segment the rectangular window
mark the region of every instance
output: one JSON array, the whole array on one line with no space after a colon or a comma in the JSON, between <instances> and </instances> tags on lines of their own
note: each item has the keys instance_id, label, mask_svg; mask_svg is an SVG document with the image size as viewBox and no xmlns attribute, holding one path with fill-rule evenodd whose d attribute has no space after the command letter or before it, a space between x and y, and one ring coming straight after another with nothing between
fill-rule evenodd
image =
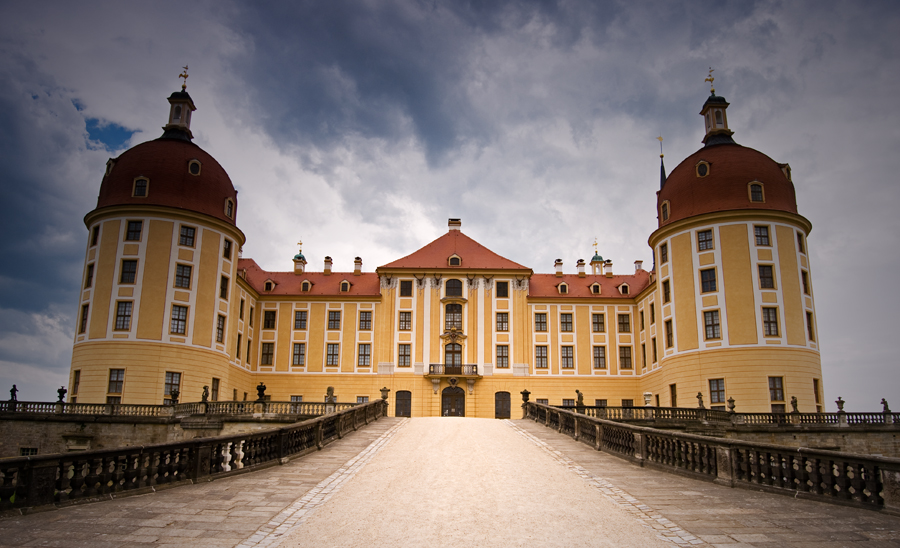
<instances>
[{"instance_id":1,"label":"rectangular window","mask_svg":"<svg viewBox=\"0 0 900 548\"><path fill-rule=\"evenodd\" d=\"M86 289L91 287L94 273L94 263L87 265L87 269L86 271L84 288Z\"/></svg>"},{"instance_id":2,"label":"rectangular window","mask_svg":"<svg viewBox=\"0 0 900 548\"><path fill-rule=\"evenodd\" d=\"M709 379L710 399L711 404L723 404L726 402L725 397L725 392L724 379Z\"/></svg>"},{"instance_id":3,"label":"rectangular window","mask_svg":"<svg viewBox=\"0 0 900 548\"><path fill-rule=\"evenodd\" d=\"M358 344L358 366L362 366L366 367L370 366L371 362L371 344Z\"/></svg>"},{"instance_id":4,"label":"rectangular window","mask_svg":"<svg viewBox=\"0 0 900 548\"><path fill-rule=\"evenodd\" d=\"M368 403L369 401L369 397L367 396L357 396L357 404L361 404Z\"/></svg>"},{"instance_id":5,"label":"rectangular window","mask_svg":"<svg viewBox=\"0 0 900 548\"><path fill-rule=\"evenodd\" d=\"M132 307L133 303L129 301L117 302L116 311L115 330L125 331L130 330L130 325L132 313Z\"/></svg>"},{"instance_id":6,"label":"rectangular window","mask_svg":"<svg viewBox=\"0 0 900 548\"><path fill-rule=\"evenodd\" d=\"M545 405L549 405L549 401L548 399L544 399L538 398L537 400L536 398L536 403Z\"/></svg>"},{"instance_id":7,"label":"rectangular window","mask_svg":"<svg viewBox=\"0 0 900 548\"><path fill-rule=\"evenodd\" d=\"M404 331L411 330L411 319L412 313L408 311L404 312L400 312L399 314L398 329Z\"/></svg>"},{"instance_id":8,"label":"rectangular window","mask_svg":"<svg viewBox=\"0 0 900 548\"><path fill-rule=\"evenodd\" d=\"M769 377L768 380L770 395L770 401L784 401L783 378L781 377Z\"/></svg>"},{"instance_id":9,"label":"rectangular window","mask_svg":"<svg viewBox=\"0 0 900 548\"><path fill-rule=\"evenodd\" d=\"M601 346L593 346L593 369L606 369L606 356L605 347Z\"/></svg>"},{"instance_id":10,"label":"rectangular window","mask_svg":"<svg viewBox=\"0 0 900 548\"><path fill-rule=\"evenodd\" d=\"M655 305L654 303L650 303L649 307L650 313L650 321L651 325L655 324Z\"/></svg>"},{"instance_id":11,"label":"rectangular window","mask_svg":"<svg viewBox=\"0 0 900 548\"><path fill-rule=\"evenodd\" d=\"M226 238L223 243L223 258L230 260L232 253L232 242Z\"/></svg>"},{"instance_id":12,"label":"rectangular window","mask_svg":"<svg viewBox=\"0 0 900 548\"><path fill-rule=\"evenodd\" d=\"M241 298L240 302L239 311L239 319L243 320L244 318L244 310L245 300Z\"/></svg>"},{"instance_id":13,"label":"rectangular window","mask_svg":"<svg viewBox=\"0 0 900 548\"><path fill-rule=\"evenodd\" d=\"M400 344L398 350L398 366L407 367L411 366L411 344Z\"/></svg>"},{"instance_id":14,"label":"rectangular window","mask_svg":"<svg viewBox=\"0 0 900 548\"><path fill-rule=\"evenodd\" d=\"M700 251L709 250L714 248L712 230L708 230L701 231L697 233L698 249Z\"/></svg>"},{"instance_id":15,"label":"rectangular window","mask_svg":"<svg viewBox=\"0 0 900 548\"><path fill-rule=\"evenodd\" d=\"M252 340L248 339L247 343L246 360L248 365L252 365L252 353L251 355L252 347Z\"/></svg>"},{"instance_id":16,"label":"rectangular window","mask_svg":"<svg viewBox=\"0 0 900 548\"><path fill-rule=\"evenodd\" d=\"M276 321L277 317L276 312L277 311L272 310L268 311L264 311L264 320L263 329L274 329L276 326Z\"/></svg>"},{"instance_id":17,"label":"rectangular window","mask_svg":"<svg viewBox=\"0 0 900 548\"><path fill-rule=\"evenodd\" d=\"M292 365L297 366L305 366L305 343L294 343L293 346L292 361Z\"/></svg>"},{"instance_id":18,"label":"rectangular window","mask_svg":"<svg viewBox=\"0 0 900 548\"><path fill-rule=\"evenodd\" d=\"M508 345L498 345L496 348L496 368L509 368L509 349Z\"/></svg>"},{"instance_id":19,"label":"rectangular window","mask_svg":"<svg viewBox=\"0 0 900 548\"><path fill-rule=\"evenodd\" d=\"M328 311L328 329L333 330L340 329L341 317L341 311Z\"/></svg>"},{"instance_id":20,"label":"rectangular window","mask_svg":"<svg viewBox=\"0 0 900 548\"><path fill-rule=\"evenodd\" d=\"M758 265L759 279L760 289L775 289L775 283L773 269L772 265Z\"/></svg>"},{"instance_id":21,"label":"rectangular window","mask_svg":"<svg viewBox=\"0 0 900 548\"><path fill-rule=\"evenodd\" d=\"M666 348L672 348L674 345L673 329L672 320L668 320L665 322Z\"/></svg>"},{"instance_id":22,"label":"rectangular window","mask_svg":"<svg viewBox=\"0 0 900 548\"><path fill-rule=\"evenodd\" d=\"M618 314L618 333L627 333L631 332L630 325L630 314Z\"/></svg>"},{"instance_id":23,"label":"rectangular window","mask_svg":"<svg viewBox=\"0 0 900 548\"><path fill-rule=\"evenodd\" d=\"M570 369L574 368L574 348L571 346L561 346L561 367L565 369Z\"/></svg>"},{"instance_id":24,"label":"rectangular window","mask_svg":"<svg viewBox=\"0 0 900 548\"><path fill-rule=\"evenodd\" d=\"M72 395L77 395L79 388L80 382L80 378L81 370L75 370L73 374Z\"/></svg>"},{"instance_id":25,"label":"rectangular window","mask_svg":"<svg viewBox=\"0 0 900 548\"><path fill-rule=\"evenodd\" d=\"M621 402L621 406L624 408L630 408L634 407L633 399L622 399Z\"/></svg>"},{"instance_id":26,"label":"rectangular window","mask_svg":"<svg viewBox=\"0 0 900 548\"><path fill-rule=\"evenodd\" d=\"M496 282L496 296L506 298L509 294L509 283L505 281L500 282Z\"/></svg>"},{"instance_id":27,"label":"rectangular window","mask_svg":"<svg viewBox=\"0 0 900 548\"><path fill-rule=\"evenodd\" d=\"M646 344L642 343L641 347L642 353L641 358L642 358L641 362L642 368L646 368Z\"/></svg>"},{"instance_id":28,"label":"rectangular window","mask_svg":"<svg viewBox=\"0 0 900 548\"><path fill-rule=\"evenodd\" d=\"M567 407L574 407L575 405L575 400L573 399L563 399L562 402L562 406Z\"/></svg>"},{"instance_id":29,"label":"rectangular window","mask_svg":"<svg viewBox=\"0 0 900 548\"><path fill-rule=\"evenodd\" d=\"M547 332L547 317L546 313L535 313L535 331L540 332Z\"/></svg>"},{"instance_id":30,"label":"rectangular window","mask_svg":"<svg viewBox=\"0 0 900 548\"><path fill-rule=\"evenodd\" d=\"M667 280L662 282L663 294L663 303L669 303L671 299L670 284L669 280Z\"/></svg>"},{"instance_id":31,"label":"rectangular window","mask_svg":"<svg viewBox=\"0 0 900 548\"><path fill-rule=\"evenodd\" d=\"M38 454L38 448L22 447L19 450L19 456L34 456Z\"/></svg>"},{"instance_id":32,"label":"rectangular window","mask_svg":"<svg viewBox=\"0 0 900 548\"><path fill-rule=\"evenodd\" d=\"M295 311L295 315L294 330L305 330L307 327L307 311Z\"/></svg>"},{"instance_id":33,"label":"rectangular window","mask_svg":"<svg viewBox=\"0 0 900 548\"><path fill-rule=\"evenodd\" d=\"M535 367L543 369L548 367L547 354L547 346L535 346Z\"/></svg>"},{"instance_id":34,"label":"rectangular window","mask_svg":"<svg viewBox=\"0 0 900 548\"><path fill-rule=\"evenodd\" d=\"M120 284L135 284L137 268L137 260L126 259L122 261L121 265Z\"/></svg>"},{"instance_id":35,"label":"rectangular window","mask_svg":"<svg viewBox=\"0 0 900 548\"><path fill-rule=\"evenodd\" d=\"M148 182L147 179L136 179L134 183L134 187L133 194L134 197L146 197L147 195Z\"/></svg>"},{"instance_id":36,"label":"rectangular window","mask_svg":"<svg viewBox=\"0 0 900 548\"><path fill-rule=\"evenodd\" d=\"M251 306L249 310L249 326L252 327L253 327L254 307Z\"/></svg>"},{"instance_id":37,"label":"rectangular window","mask_svg":"<svg viewBox=\"0 0 900 548\"><path fill-rule=\"evenodd\" d=\"M241 358L241 344L242 334L238 333L237 335L236 348L236 359L239 361Z\"/></svg>"},{"instance_id":38,"label":"rectangular window","mask_svg":"<svg viewBox=\"0 0 900 548\"><path fill-rule=\"evenodd\" d=\"M717 286L716 271L713 267L713 269L700 270L701 280L701 292L704 293L717 291Z\"/></svg>"},{"instance_id":39,"label":"rectangular window","mask_svg":"<svg viewBox=\"0 0 900 548\"><path fill-rule=\"evenodd\" d=\"M777 308L763 308L763 313L764 335L767 336L779 336L778 321L778 315Z\"/></svg>"},{"instance_id":40,"label":"rectangular window","mask_svg":"<svg viewBox=\"0 0 900 548\"><path fill-rule=\"evenodd\" d=\"M171 396L174 390L180 391L180 385L181 373L177 372L165 372L164 389L164 396Z\"/></svg>"},{"instance_id":41,"label":"rectangular window","mask_svg":"<svg viewBox=\"0 0 900 548\"><path fill-rule=\"evenodd\" d=\"M620 369L633 369L632 360L632 351L631 347L627 346L619 347Z\"/></svg>"},{"instance_id":42,"label":"rectangular window","mask_svg":"<svg viewBox=\"0 0 900 548\"><path fill-rule=\"evenodd\" d=\"M184 226L180 226L180 232L179 245L193 247L195 240L195 228Z\"/></svg>"},{"instance_id":43,"label":"rectangular window","mask_svg":"<svg viewBox=\"0 0 900 548\"><path fill-rule=\"evenodd\" d=\"M140 241L141 237L142 227L142 221L128 221L125 239L127 241Z\"/></svg>"},{"instance_id":44,"label":"rectangular window","mask_svg":"<svg viewBox=\"0 0 900 548\"><path fill-rule=\"evenodd\" d=\"M642 309L639 313L640 323L640 330L643 331L645 330L645 322L644 313Z\"/></svg>"},{"instance_id":45,"label":"rectangular window","mask_svg":"<svg viewBox=\"0 0 900 548\"><path fill-rule=\"evenodd\" d=\"M211 392L210 397L211 401L218 401L219 395L220 379L216 378L212 378L211 387Z\"/></svg>"},{"instance_id":46,"label":"rectangular window","mask_svg":"<svg viewBox=\"0 0 900 548\"><path fill-rule=\"evenodd\" d=\"M226 300L228 299L229 279L225 276L220 276L220 292L219 297Z\"/></svg>"},{"instance_id":47,"label":"rectangular window","mask_svg":"<svg viewBox=\"0 0 900 548\"><path fill-rule=\"evenodd\" d=\"M651 345L652 349L651 353L652 357L652 363L656 363L658 360L658 351L656 342L656 338L655 337L651 339Z\"/></svg>"},{"instance_id":48,"label":"rectangular window","mask_svg":"<svg viewBox=\"0 0 900 548\"><path fill-rule=\"evenodd\" d=\"M803 234L799 232L797 232L797 237L798 251L803 254L805 254L805 248Z\"/></svg>"},{"instance_id":49,"label":"rectangular window","mask_svg":"<svg viewBox=\"0 0 900 548\"><path fill-rule=\"evenodd\" d=\"M813 312L806 312L806 322L808 334L808 340L814 342L815 340L813 320Z\"/></svg>"},{"instance_id":50,"label":"rectangular window","mask_svg":"<svg viewBox=\"0 0 900 548\"><path fill-rule=\"evenodd\" d=\"M572 317L573 315L569 313L561 313L560 316L560 332L573 332Z\"/></svg>"},{"instance_id":51,"label":"rectangular window","mask_svg":"<svg viewBox=\"0 0 900 548\"><path fill-rule=\"evenodd\" d=\"M664 264L668 262L668 248L667 243L664 243L660 245L660 264Z\"/></svg>"},{"instance_id":52,"label":"rectangular window","mask_svg":"<svg viewBox=\"0 0 900 548\"><path fill-rule=\"evenodd\" d=\"M400 297L412 297L413 282L410 280L401 280L400 283Z\"/></svg>"},{"instance_id":53,"label":"rectangular window","mask_svg":"<svg viewBox=\"0 0 900 548\"><path fill-rule=\"evenodd\" d=\"M222 315L218 315L216 329L216 340L219 344L224 342L225 322L226 318Z\"/></svg>"},{"instance_id":54,"label":"rectangular window","mask_svg":"<svg viewBox=\"0 0 900 548\"><path fill-rule=\"evenodd\" d=\"M674 384L669 385L670 391L670 407L677 407L677 386L678 385Z\"/></svg>"},{"instance_id":55,"label":"rectangular window","mask_svg":"<svg viewBox=\"0 0 900 548\"><path fill-rule=\"evenodd\" d=\"M124 377L125 369L110 369L109 372L108 393L117 394L121 394L123 391Z\"/></svg>"},{"instance_id":56,"label":"rectangular window","mask_svg":"<svg viewBox=\"0 0 900 548\"><path fill-rule=\"evenodd\" d=\"M599 407L604 408L608 406L608 400L606 399L595 399L595 407Z\"/></svg>"},{"instance_id":57,"label":"rectangular window","mask_svg":"<svg viewBox=\"0 0 900 548\"><path fill-rule=\"evenodd\" d=\"M186 324L188 309L186 306L177 305L173 305L171 310L170 329L170 333L183 335L186 334Z\"/></svg>"},{"instance_id":58,"label":"rectangular window","mask_svg":"<svg viewBox=\"0 0 900 548\"><path fill-rule=\"evenodd\" d=\"M713 339L717 339L721 338L719 318L719 311L716 310L712 311L708 311L704 312L705 336L706 340Z\"/></svg>"},{"instance_id":59,"label":"rectangular window","mask_svg":"<svg viewBox=\"0 0 900 548\"><path fill-rule=\"evenodd\" d=\"M816 404L818 405L821 403L821 399L819 383L819 379L815 378L813 380L814 399Z\"/></svg>"},{"instance_id":60,"label":"rectangular window","mask_svg":"<svg viewBox=\"0 0 900 548\"><path fill-rule=\"evenodd\" d=\"M359 330L372 330L372 312L368 311L361 311L359 314Z\"/></svg>"},{"instance_id":61,"label":"rectangular window","mask_svg":"<svg viewBox=\"0 0 900 548\"><path fill-rule=\"evenodd\" d=\"M810 296L809 284L808 273L807 271L801 271L801 278L803 293Z\"/></svg>"},{"instance_id":62,"label":"rectangular window","mask_svg":"<svg viewBox=\"0 0 900 548\"><path fill-rule=\"evenodd\" d=\"M291 395L290 398L290 402L295 403L302 403L303 401L303 396L301 395Z\"/></svg>"},{"instance_id":63,"label":"rectangular window","mask_svg":"<svg viewBox=\"0 0 900 548\"><path fill-rule=\"evenodd\" d=\"M96 246L98 242L99 232L99 226L95 226L92 228L91 235L91 247Z\"/></svg>"},{"instance_id":64,"label":"rectangular window","mask_svg":"<svg viewBox=\"0 0 900 548\"><path fill-rule=\"evenodd\" d=\"M451 303L446 305L445 310L445 329L462 329L462 305Z\"/></svg>"},{"instance_id":65,"label":"rectangular window","mask_svg":"<svg viewBox=\"0 0 900 548\"><path fill-rule=\"evenodd\" d=\"M121 404L121 397L119 396L107 396L106 399L106 403L108 404L117 405Z\"/></svg>"},{"instance_id":66,"label":"rectangular window","mask_svg":"<svg viewBox=\"0 0 900 548\"><path fill-rule=\"evenodd\" d=\"M264 342L261 346L260 365L273 365L274 355L274 343L268 343Z\"/></svg>"},{"instance_id":67,"label":"rectangular window","mask_svg":"<svg viewBox=\"0 0 900 548\"><path fill-rule=\"evenodd\" d=\"M192 272L192 266L188 265L177 264L174 283L175 287L190 289L191 284Z\"/></svg>"},{"instance_id":68,"label":"rectangular window","mask_svg":"<svg viewBox=\"0 0 900 548\"><path fill-rule=\"evenodd\" d=\"M605 332L605 319L604 314L592 314L592 332L599 333Z\"/></svg>"},{"instance_id":69,"label":"rectangular window","mask_svg":"<svg viewBox=\"0 0 900 548\"><path fill-rule=\"evenodd\" d=\"M508 331L509 326L508 317L508 313L496 313L496 331Z\"/></svg>"},{"instance_id":70,"label":"rectangular window","mask_svg":"<svg viewBox=\"0 0 900 548\"><path fill-rule=\"evenodd\" d=\"M754 230L755 240L757 246L770 246L769 231L767 226L754 226Z\"/></svg>"},{"instance_id":71,"label":"rectangular window","mask_svg":"<svg viewBox=\"0 0 900 548\"><path fill-rule=\"evenodd\" d=\"M326 365L331 366L335 366L339 365L339 344L330 343L327 344L327 348Z\"/></svg>"}]
</instances>

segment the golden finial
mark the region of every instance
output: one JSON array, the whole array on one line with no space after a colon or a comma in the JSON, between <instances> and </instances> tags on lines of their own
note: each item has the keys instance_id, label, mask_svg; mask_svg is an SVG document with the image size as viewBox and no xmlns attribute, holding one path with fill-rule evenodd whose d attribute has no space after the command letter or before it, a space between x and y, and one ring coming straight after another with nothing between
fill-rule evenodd
<instances>
[{"instance_id":1,"label":"golden finial","mask_svg":"<svg viewBox=\"0 0 900 548\"><path fill-rule=\"evenodd\" d=\"M595 256L598 252L598 241L596 237L594 242L593 245L595 252Z\"/></svg>"},{"instance_id":2,"label":"golden finial","mask_svg":"<svg viewBox=\"0 0 900 548\"><path fill-rule=\"evenodd\" d=\"M713 95L715 94L715 89L713 86L714 78L711 74L715 71L714 70L711 66L709 69L709 73L708 77L703 81L708 82L709 82L711 87L710 90Z\"/></svg>"},{"instance_id":3,"label":"golden finial","mask_svg":"<svg viewBox=\"0 0 900 548\"><path fill-rule=\"evenodd\" d=\"M662 158L664 157L663 152L662 143L663 145L663 138L662 136L658 136L657 139L660 143L660 157Z\"/></svg>"},{"instance_id":4,"label":"golden finial","mask_svg":"<svg viewBox=\"0 0 900 548\"><path fill-rule=\"evenodd\" d=\"M182 85L182 90L185 91L186 89L186 81L188 77L188 67L186 64L183 68L183 72L177 77L185 79Z\"/></svg>"},{"instance_id":5,"label":"golden finial","mask_svg":"<svg viewBox=\"0 0 900 548\"><path fill-rule=\"evenodd\" d=\"M299 249L297 251L302 253L302 240L301 240L297 243Z\"/></svg>"}]
</instances>

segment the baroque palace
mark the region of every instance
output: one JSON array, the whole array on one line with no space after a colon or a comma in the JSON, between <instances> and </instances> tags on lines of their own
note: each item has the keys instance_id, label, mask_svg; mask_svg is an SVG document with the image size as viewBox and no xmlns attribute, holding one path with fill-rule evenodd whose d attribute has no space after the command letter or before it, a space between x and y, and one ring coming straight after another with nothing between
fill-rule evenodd
<instances>
[{"instance_id":1,"label":"baroque palace","mask_svg":"<svg viewBox=\"0 0 900 548\"><path fill-rule=\"evenodd\" d=\"M366 273L358 256L353 272L334 272L327 256L322 271L309 270L302 252L293 257L294 271L269 272L239 253L246 240L237 224L238 194L223 167L193 142L190 124L195 105L184 87L169 97L169 118L162 137L136 146L107 163L96 208L85 216L88 238L69 389L70 402L165 404L177 389L182 401L197 401L208 386L211 400L255 400L257 384L264 383L272 401L321 401L332 386L339 401L366 402L388 387L391 413L400 416L508 417L526 388L538 402L573 405L579 389L586 405L711 407L723 409L732 397L742 412L783 411L794 395L801 411L822 411L822 385L807 241L812 224L798 213L790 168L734 141L726 119L727 102L712 90L700 112L705 125L704 146L680 163L667 177L663 167L657 202L658 228L648 237L656 262L649 272L637 261L633 273L617 275L599 253L567 273L557 259L554 273L542 274L496 254L463 233L460 219L450 219L447 233L413 253Z\"/></svg>"}]
</instances>

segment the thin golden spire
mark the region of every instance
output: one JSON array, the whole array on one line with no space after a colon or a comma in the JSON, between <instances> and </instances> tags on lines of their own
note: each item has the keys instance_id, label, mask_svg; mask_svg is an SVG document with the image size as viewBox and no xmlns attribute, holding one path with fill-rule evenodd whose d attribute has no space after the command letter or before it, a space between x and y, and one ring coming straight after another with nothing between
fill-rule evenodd
<instances>
[{"instance_id":1,"label":"thin golden spire","mask_svg":"<svg viewBox=\"0 0 900 548\"><path fill-rule=\"evenodd\" d=\"M713 86L714 78L711 74L715 71L714 70L711 66L709 69L709 74L707 78L703 81L711 83L710 84L710 88L711 94L715 95L715 89Z\"/></svg>"},{"instance_id":2,"label":"thin golden spire","mask_svg":"<svg viewBox=\"0 0 900 548\"><path fill-rule=\"evenodd\" d=\"M664 157L663 150L663 138L662 136L658 136L657 139L660 143L660 158L662 158Z\"/></svg>"},{"instance_id":3,"label":"thin golden spire","mask_svg":"<svg viewBox=\"0 0 900 548\"><path fill-rule=\"evenodd\" d=\"M186 89L186 81L188 77L188 67L186 64L183 68L183 72L177 77L185 79L182 85L182 90L185 91Z\"/></svg>"}]
</instances>

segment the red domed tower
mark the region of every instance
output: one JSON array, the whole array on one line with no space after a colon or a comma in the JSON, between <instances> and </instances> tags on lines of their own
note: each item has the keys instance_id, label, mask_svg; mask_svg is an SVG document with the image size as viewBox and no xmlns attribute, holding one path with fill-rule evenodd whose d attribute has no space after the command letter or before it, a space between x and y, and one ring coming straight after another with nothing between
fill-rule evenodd
<instances>
[{"instance_id":1,"label":"red domed tower","mask_svg":"<svg viewBox=\"0 0 900 548\"><path fill-rule=\"evenodd\" d=\"M95 209L85 216L88 235L83 283L73 352L70 399L82 403L125 403L158 404L170 401L174 389L187 401L198 401L204 386L210 385L213 399L233 386L249 387L249 374L235 365L236 340L241 314L236 280L238 252L246 239L236 225L237 193L225 170L213 157L192 142L190 126L194 103L184 87L167 98L171 106L162 137L138 145L107 162Z\"/></svg>"},{"instance_id":2,"label":"red domed tower","mask_svg":"<svg viewBox=\"0 0 900 548\"><path fill-rule=\"evenodd\" d=\"M656 258L656 293L652 299L658 314L650 336L659 356L644 388L662 395L663 405L687 404L699 393L708 404L724 409L731 397L741 411L781 411L795 395L802 411L822 410L821 370L807 241L812 224L799 214L789 165L776 162L763 153L735 143L725 115L729 104L712 89L701 111L705 126L704 147L681 162L661 184L657 202L658 228L648 239Z\"/></svg>"}]
</instances>

